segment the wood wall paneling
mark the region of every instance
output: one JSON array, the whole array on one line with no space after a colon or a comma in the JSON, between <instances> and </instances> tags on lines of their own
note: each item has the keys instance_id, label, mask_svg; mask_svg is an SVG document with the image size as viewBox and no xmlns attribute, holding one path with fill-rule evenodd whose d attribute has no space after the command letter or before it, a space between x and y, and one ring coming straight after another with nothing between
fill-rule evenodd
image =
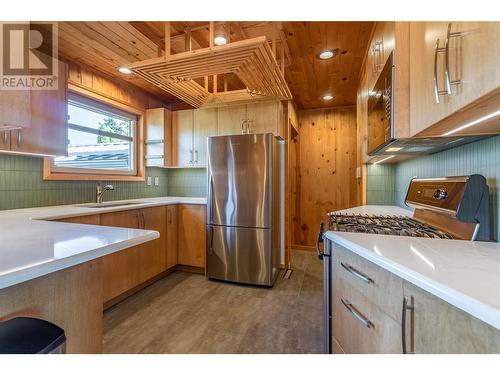
<instances>
[{"instance_id":1,"label":"wood wall paneling","mask_svg":"<svg viewBox=\"0 0 500 375\"><path fill-rule=\"evenodd\" d=\"M299 131L297 151L297 165L298 173L296 182L297 200L293 242L295 247L314 247L320 222L326 221L326 214L331 211L359 205L358 186L356 179L357 154L356 149L356 107L348 107L303 111L299 111Z\"/></svg>"}]
</instances>

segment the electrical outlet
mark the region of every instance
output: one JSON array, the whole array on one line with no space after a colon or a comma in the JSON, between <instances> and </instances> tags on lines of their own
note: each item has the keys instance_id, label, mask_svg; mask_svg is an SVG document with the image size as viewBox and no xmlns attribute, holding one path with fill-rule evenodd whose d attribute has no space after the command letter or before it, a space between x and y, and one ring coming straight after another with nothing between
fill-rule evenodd
<instances>
[{"instance_id":1,"label":"electrical outlet","mask_svg":"<svg viewBox=\"0 0 500 375\"><path fill-rule=\"evenodd\" d=\"M150 186L152 185L152 180L151 176L147 176L147 185Z\"/></svg>"},{"instance_id":2,"label":"electrical outlet","mask_svg":"<svg viewBox=\"0 0 500 375\"><path fill-rule=\"evenodd\" d=\"M357 167L356 170L356 178L361 178L361 167Z\"/></svg>"},{"instance_id":3,"label":"electrical outlet","mask_svg":"<svg viewBox=\"0 0 500 375\"><path fill-rule=\"evenodd\" d=\"M154 178L154 186L159 186L159 178L160 177L156 176Z\"/></svg>"}]
</instances>

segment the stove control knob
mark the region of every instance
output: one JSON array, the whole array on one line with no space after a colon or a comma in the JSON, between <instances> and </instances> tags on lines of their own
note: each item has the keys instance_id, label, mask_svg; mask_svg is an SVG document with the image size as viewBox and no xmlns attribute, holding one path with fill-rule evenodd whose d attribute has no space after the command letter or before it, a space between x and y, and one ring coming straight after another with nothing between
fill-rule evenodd
<instances>
[{"instance_id":1,"label":"stove control knob","mask_svg":"<svg viewBox=\"0 0 500 375\"><path fill-rule=\"evenodd\" d=\"M439 200L443 200L447 198L448 194L444 188L440 188L435 190L433 196L434 198Z\"/></svg>"}]
</instances>

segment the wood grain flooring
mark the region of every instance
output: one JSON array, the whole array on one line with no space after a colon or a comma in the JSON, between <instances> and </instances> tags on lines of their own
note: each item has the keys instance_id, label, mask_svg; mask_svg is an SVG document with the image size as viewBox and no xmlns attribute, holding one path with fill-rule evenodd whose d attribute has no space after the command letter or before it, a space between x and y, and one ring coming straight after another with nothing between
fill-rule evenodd
<instances>
[{"instance_id":1,"label":"wood grain flooring","mask_svg":"<svg viewBox=\"0 0 500 375\"><path fill-rule=\"evenodd\" d=\"M313 252L292 251L292 275L290 279L279 278L272 289L239 285L208 280L204 276L180 272L176 272L148 287L105 312L103 353L322 353L322 265Z\"/></svg>"}]
</instances>

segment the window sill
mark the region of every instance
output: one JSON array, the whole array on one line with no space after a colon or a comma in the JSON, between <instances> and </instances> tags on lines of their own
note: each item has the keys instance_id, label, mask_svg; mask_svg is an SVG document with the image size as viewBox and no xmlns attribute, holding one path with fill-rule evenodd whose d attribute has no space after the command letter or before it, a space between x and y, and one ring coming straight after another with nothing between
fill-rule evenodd
<instances>
[{"instance_id":1,"label":"window sill","mask_svg":"<svg viewBox=\"0 0 500 375\"><path fill-rule=\"evenodd\" d=\"M145 181L145 176L140 171L138 175L104 174L95 174L75 173L55 172L51 170L52 160L49 158L45 158L44 161L43 176L43 180L57 180L61 181L65 180L94 181Z\"/></svg>"}]
</instances>

